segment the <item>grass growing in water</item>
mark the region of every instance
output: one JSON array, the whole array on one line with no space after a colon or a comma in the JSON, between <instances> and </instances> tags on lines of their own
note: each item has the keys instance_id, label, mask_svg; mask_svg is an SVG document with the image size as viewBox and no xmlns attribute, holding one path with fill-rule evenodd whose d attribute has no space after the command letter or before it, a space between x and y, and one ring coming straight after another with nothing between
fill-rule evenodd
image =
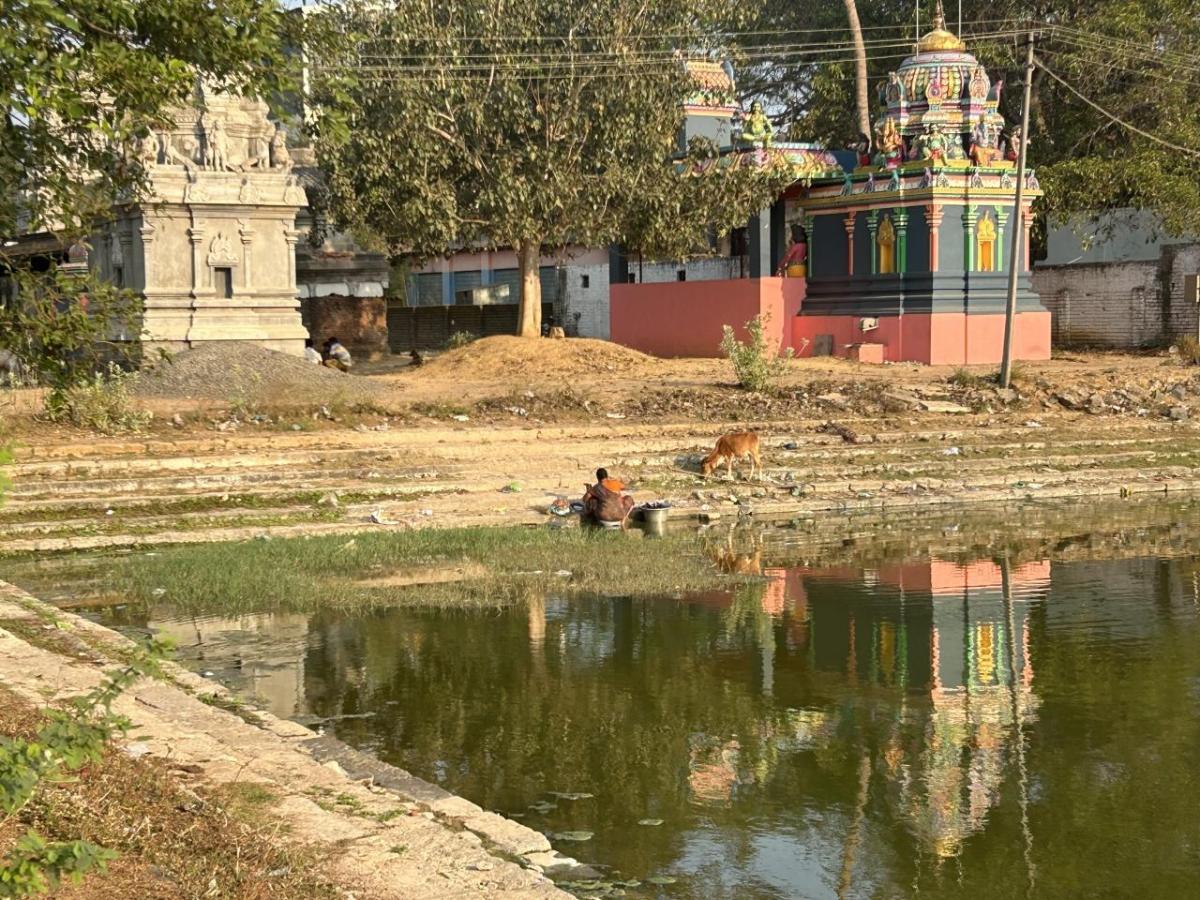
<instances>
[{"instance_id":1,"label":"grass growing in water","mask_svg":"<svg viewBox=\"0 0 1200 900\"><path fill-rule=\"evenodd\" d=\"M621 533L573 529L515 529L480 527L455 529L325 536L161 547L152 554L134 553L106 559L78 570L90 583L123 602L166 603L181 612L230 614L275 610L305 611L328 606L386 605L400 602L442 605L503 603L518 600L534 589L615 593L670 593L712 585L718 576L701 543L692 532L669 533L660 539L645 539L636 531ZM72 567L70 558L63 558L57 573L34 562L11 561L1 574L36 589L38 580L62 578ZM462 580L445 580L446 570L462 570Z\"/></svg>"}]
</instances>

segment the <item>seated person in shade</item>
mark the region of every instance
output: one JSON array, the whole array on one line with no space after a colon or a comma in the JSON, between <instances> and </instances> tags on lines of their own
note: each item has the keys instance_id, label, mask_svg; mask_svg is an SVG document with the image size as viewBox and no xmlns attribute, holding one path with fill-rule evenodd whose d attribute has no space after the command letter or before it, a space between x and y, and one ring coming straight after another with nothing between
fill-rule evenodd
<instances>
[{"instance_id":1,"label":"seated person in shade","mask_svg":"<svg viewBox=\"0 0 1200 900\"><path fill-rule=\"evenodd\" d=\"M305 361L319 365L323 363L322 355L315 348L313 339L311 337L305 339L304 357Z\"/></svg>"},{"instance_id":2,"label":"seated person in shade","mask_svg":"<svg viewBox=\"0 0 1200 900\"><path fill-rule=\"evenodd\" d=\"M330 337L325 344L325 355L324 366L334 368L347 373L354 364L350 353L340 342L337 337Z\"/></svg>"},{"instance_id":3,"label":"seated person in shade","mask_svg":"<svg viewBox=\"0 0 1200 900\"><path fill-rule=\"evenodd\" d=\"M804 228L798 225L793 225L791 229L791 243L776 272L776 276L785 275L790 278L802 278L806 276L807 270L806 262L807 256L807 236Z\"/></svg>"}]
</instances>

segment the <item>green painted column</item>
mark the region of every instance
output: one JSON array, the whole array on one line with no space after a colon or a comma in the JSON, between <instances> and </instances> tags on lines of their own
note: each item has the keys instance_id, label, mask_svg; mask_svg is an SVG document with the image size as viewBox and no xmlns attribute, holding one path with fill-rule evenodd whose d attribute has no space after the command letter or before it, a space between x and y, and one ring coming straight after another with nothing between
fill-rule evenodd
<instances>
[{"instance_id":1,"label":"green painted column","mask_svg":"<svg viewBox=\"0 0 1200 900\"><path fill-rule=\"evenodd\" d=\"M867 224L870 240L870 248L871 270L870 274L874 275L878 274L878 246L876 238L879 221L879 211L873 210L867 214Z\"/></svg>"},{"instance_id":2,"label":"green painted column","mask_svg":"<svg viewBox=\"0 0 1200 900\"><path fill-rule=\"evenodd\" d=\"M997 240L995 250L996 262L996 271L1001 272L1006 271L1005 266L1006 261L1005 250L1007 243L1004 237L1006 224L1010 214L1002 207L996 206Z\"/></svg>"},{"instance_id":3,"label":"green painted column","mask_svg":"<svg viewBox=\"0 0 1200 900\"><path fill-rule=\"evenodd\" d=\"M893 217L896 230L896 272L903 275L907 269L907 227L909 216L903 209L897 209Z\"/></svg>"}]
</instances>

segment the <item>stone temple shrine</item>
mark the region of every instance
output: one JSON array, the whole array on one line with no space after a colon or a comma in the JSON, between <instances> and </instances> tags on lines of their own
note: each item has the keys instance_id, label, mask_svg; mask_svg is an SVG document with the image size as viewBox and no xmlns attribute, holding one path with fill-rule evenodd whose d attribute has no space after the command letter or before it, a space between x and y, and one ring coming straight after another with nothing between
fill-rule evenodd
<instances>
[{"instance_id":1,"label":"stone temple shrine","mask_svg":"<svg viewBox=\"0 0 1200 900\"><path fill-rule=\"evenodd\" d=\"M149 172L151 192L142 202L118 208L116 219L92 239L92 264L101 276L144 296L143 339L146 350L179 351L210 340L243 340L299 355L308 334L301 322L296 282L296 212L307 204L305 192L294 174L283 128L267 119L267 105L260 101L211 92L200 86L196 105L176 111L171 129L144 137L136 153Z\"/></svg>"},{"instance_id":2,"label":"stone temple shrine","mask_svg":"<svg viewBox=\"0 0 1200 900\"><path fill-rule=\"evenodd\" d=\"M1009 269L1018 266L1017 316L1013 347L1018 358L1049 358L1051 316L1030 287L1029 236L1033 202L1040 194L1035 174L1027 172L1021 210L1015 208L1015 161L1021 136L1017 128L1004 140L1004 122L998 111L1000 89L957 37L946 30L940 5L933 27L881 89L873 156L858 159L854 170L794 187L785 197L787 220L803 222L810 240L806 293L794 326L794 341L809 352L862 343L881 344L884 358L917 360L929 363L987 363L999 361ZM1020 215L1025 234L1016 259L1011 258L1011 230Z\"/></svg>"}]
</instances>

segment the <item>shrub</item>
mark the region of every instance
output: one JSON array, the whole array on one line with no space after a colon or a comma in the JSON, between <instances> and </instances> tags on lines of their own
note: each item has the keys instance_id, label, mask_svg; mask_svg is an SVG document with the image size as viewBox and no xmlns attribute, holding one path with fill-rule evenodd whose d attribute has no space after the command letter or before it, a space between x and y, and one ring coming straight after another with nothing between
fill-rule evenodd
<instances>
[{"instance_id":1,"label":"shrub","mask_svg":"<svg viewBox=\"0 0 1200 900\"><path fill-rule=\"evenodd\" d=\"M1194 365L1200 364L1200 341L1195 336L1187 335L1178 339L1175 345L1180 361L1185 364Z\"/></svg>"},{"instance_id":2,"label":"shrub","mask_svg":"<svg viewBox=\"0 0 1200 900\"><path fill-rule=\"evenodd\" d=\"M750 391L763 392L771 390L786 368L786 363L793 355L790 347L781 355L772 352L763 333L763 321L761 316L756 316L745 325L749 338L747 344L736 339L732 326L723 326L723 335L720 347L733 366L739 385Z\"/></svg>"},{"instance_id":3,"label":"shrub","mask_svg":"<svg viewBox=\"0 0 1200 900\"><path fill-rule=\"evenodd\" d=\"M466 330L452 333L447 340L445 346L446 350L452 350L459 349L468 345L478 339L478 335Z\"/></svg>"},{"instance_id":4,"label":"shrub","mask_svg":"<svg viewBox=\"0 0 1200 900\"><path fill-rule=\"evenodd\" d=\"M109 673L89 694L73 699L67 709L49 711L45 723L32 740L0 737L0 816L11 819L31 801L42 783L60 779L92 763L98 762L109 740L128 731L130 721L112 711L113 702L143 675L156 675L168 650L166 645L152 640L135 651L127 667ZM0 862L0 897L24 897L51 891L66 879L78 883L89 870L102 869L118 854L83 840L49 843L34 831L30 831L17 840L12 850Z\"/></svg>"},{"instance_id":5,"label":"shrub","mask_svg":"<svg viewBox=\"0 0 1200 900\"><path fill-rule=\"evenodd\" d=\"M113 434L142 430L152 418L152 413L137 408L130 394L130 387L136 379L136 374L123 371L119 366L110 363L107 369L64 389L61 393L52 395L48 401L47 412L52 420L69 423L78 427L91 429L106 434Z\"/></svg>"}]
</instances>

